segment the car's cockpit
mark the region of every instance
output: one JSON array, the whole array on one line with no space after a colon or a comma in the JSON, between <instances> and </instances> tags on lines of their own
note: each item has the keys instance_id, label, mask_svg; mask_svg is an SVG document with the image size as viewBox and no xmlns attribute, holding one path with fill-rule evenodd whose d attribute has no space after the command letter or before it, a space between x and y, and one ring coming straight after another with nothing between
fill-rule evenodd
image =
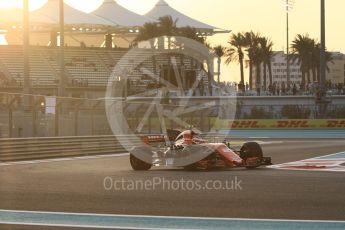
<instances>
[{"instance_id":1,"label":"car's cockpit","mask_svg":"<svg viewBox=\"0 0 345 230\"><path fill-rule=\"evenodd\" d=\"M192 130L185 130L178 135L175 140L175 144L176 146L183 145L187 145L198 144L205 143L206 141L200 137L200 135Z\"/></svg>"}]
</instances>

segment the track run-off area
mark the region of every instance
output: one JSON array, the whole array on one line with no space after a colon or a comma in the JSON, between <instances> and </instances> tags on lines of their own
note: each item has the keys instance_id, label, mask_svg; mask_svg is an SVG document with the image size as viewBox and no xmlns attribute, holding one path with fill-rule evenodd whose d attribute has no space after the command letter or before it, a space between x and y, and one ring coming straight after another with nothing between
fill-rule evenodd
<instances>
[{"instance_id":1,"label":"track run-off area","mask_svg":"<svg viewBox=\"0 0 345 230\"><path fill-rule=\"evenodd\" d=\"M342 160L345 156L345 140L341 136L325 138L272 138L268 135L263 138L253 138L249 139L261 141L265 156L271 156L274 166L252 170L238 169L207 171L186 171L176 168L154 168L150 171L138 172L131 170L127 153L104 156L70 158L22 162L0 162L0 229L69 229L73 228L94 229L104 228L119 229L280 229L345 229L345 201L343 193L345 189L345 171L326 170L322 167L317 167L308 160ZM307 167L279 171L278 166L295 163L302 164L306 159ZM249 140L236 137L235 142Z\"/></svg>"}]
</instances>

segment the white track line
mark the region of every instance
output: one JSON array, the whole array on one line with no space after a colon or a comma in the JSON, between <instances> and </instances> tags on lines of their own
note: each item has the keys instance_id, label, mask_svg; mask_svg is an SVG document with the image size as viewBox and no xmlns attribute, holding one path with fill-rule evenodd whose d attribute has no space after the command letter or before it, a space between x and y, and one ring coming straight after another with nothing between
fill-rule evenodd
<instances>
[{"instance_id":1,"label":"white track line","mask_svg":"<svg viewBox=\"0 0 345 230\"><path fill-rule=\"evenodd\" d=\"M35 226L58 227L77 228L106 229L111 229L138 230L178 230L180 229L166 228L145 228L139 227L141 228L136 227L132 227L114 226L107 226L87 225L83 225L75 224L77 225L59 224L33 223L27 222L23 222L19 223L15 222L9 222L3 221L5 222L0 222L0 224L11 225L30 226ZM183 229L186 230L190 230L188 229Z\"/></svg>"},{"instance_id":2,"label":"white track line","mask_svg":"<svg viewBox=\"0 0 345 230\"><path fill-rule=\"evenodd\" d=\"M345 223L345 221L341 220L309 220L287 219L274 219L240 218L235 218L213 217L198 217L176 216L164 216L156 215L158 216L150 215L138 215L116 214L110 214L88 213L82 213L62 212L40 211L13 210L0 209L0 212L15 213L39 214L54 214L59 215L84 216L88 216L111 217L122 217L145 218L156 218L175 219L198 220L228 220L251 221L261 221L266 222L264 221L277 222L304 222L327 223Z\"/></svg>"},{"instance_id":3,"label":"white track line","mask_svg":"<svg viewBox=\"0 0 345 230\"><path fill-rule=\"evenodd\" d=\"M322 158L334 156L345 153L343 152L337 152L339 153L335 153L317 157L302 160L298 161L289 162L270 166L267 166L267 168L277 169L280 170L300 171L304 171L325 172L340 172L344 173L344 169L340 168L331 168L333 165L333 167L340 166L339 162L343 160L342 158L328 159L324 159ZM323 161L327 162L338 161L338 163L333 163L335 164L328 165L328 168L320 168L310 169L302 168L298 168L297 169L296 165L301 166L305 165L306 164L313 164L312 160L313 161L317 161L314 163L318 163L318 161Z\"/></svg>"}]
</instances>

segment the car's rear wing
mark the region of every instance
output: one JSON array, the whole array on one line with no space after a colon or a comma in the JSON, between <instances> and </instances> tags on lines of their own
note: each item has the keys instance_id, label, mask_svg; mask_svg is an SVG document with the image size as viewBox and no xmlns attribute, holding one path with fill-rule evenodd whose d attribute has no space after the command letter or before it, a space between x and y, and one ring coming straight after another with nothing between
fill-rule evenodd
<instances>
[{"instance_id":1,"label":"car's rear wing","mask_svg":"<svg viewBox=\"0 0 345 230\"><path fill-rule=\"evenodd\" d=\"M156 143L165 143L166 139L165 141L165 136L162 134L159 134L155 135L146 135L141 137L142 142L148 145Z\"/></svg>"},{"instance_id":2,"label":"car's rear wing","mask_svg":"<svg viewBox=\"0 0 345 230\"><path fill-rule=\"evenodd\" d=\"M149 145L155 143L165 143L168 139L170 142L174 142L176 138L181 132L182 131L168 129L167 131L167 135L166 136L163 134L149 134L141 136L141 138L144 143Z\"/></svg>"}]
</instances>

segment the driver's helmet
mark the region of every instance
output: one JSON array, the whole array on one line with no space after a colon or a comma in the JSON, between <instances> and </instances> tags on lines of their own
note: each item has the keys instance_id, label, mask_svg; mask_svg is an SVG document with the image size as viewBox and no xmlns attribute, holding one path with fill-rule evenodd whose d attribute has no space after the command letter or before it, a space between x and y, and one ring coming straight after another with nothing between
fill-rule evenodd
<instances>
[{"instance_id":1,"label":"driver's helmet","mask_svg":"<svg viewBox=\"0 0 345 230\"><path fill-rule=\"evenodd\" d=\"M184 144L193 144L193 139L196 134L193 130L185 130L187 131L183 131L182 133L184 141Z\"/></svg>"}]
</instances>

